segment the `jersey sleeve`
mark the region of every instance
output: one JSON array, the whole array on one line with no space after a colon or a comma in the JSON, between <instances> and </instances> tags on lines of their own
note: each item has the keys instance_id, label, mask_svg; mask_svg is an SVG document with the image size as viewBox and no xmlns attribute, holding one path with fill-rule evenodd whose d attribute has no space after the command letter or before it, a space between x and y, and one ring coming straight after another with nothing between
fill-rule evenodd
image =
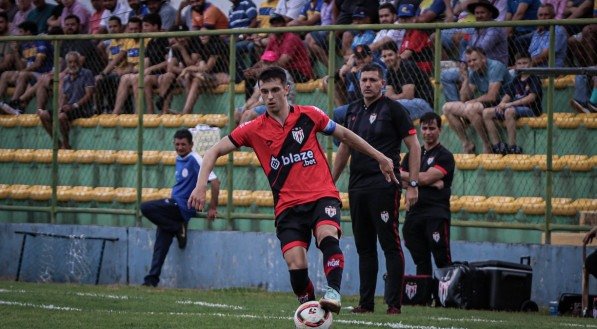
<instances>
[{"instance_id":1,"label":"jersey sleeve","mask_svg":"<svg viewBox=\"0 0 597 329\"><path fill-rule=\"evenodd\" d=\"M435 163L433 167L437 169L442 172L444 176L447 176L449 173L454 171L455 166L455 162L454 158L452 154L447 152L443 153L443 151L436 159Z\"/></svg>"},{"instance_id":2,"label":"jersey sleeve","mask_svg":"<svg viewBox=\"0 0 597 329\"><path fill-rule=\"evenodd\" d=\"M307 107L309 110L309 116L314 120L317 131L327 135L331 135L335 131L336 127L336 123L332 120L320 109L314 106Z\"/></svg>"},{"instance_id":3,"label":"jersey sleeve","mask_svg":"<svg viewBox=\"0 0 597 329\"><path fill-rule=\"evenodd\" d=\"M256 120L252 120L247 122L240 125L231 132L228 136L231 142L237 147L245 146L252 147L251 140L250 136L253 130L256 125Z\"/></svg>"}]
</instances>

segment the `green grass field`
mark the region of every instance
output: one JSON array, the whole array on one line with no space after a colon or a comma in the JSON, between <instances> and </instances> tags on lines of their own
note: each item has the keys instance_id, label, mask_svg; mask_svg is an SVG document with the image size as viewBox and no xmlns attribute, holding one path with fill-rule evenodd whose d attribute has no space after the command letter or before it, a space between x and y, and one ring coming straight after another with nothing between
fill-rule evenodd
<instances>
[{"instance_id":1,"label":"green grass field","mask_svg":"<svg viewBox=\"0 0 597 329\"><path fill-rule=\"evenodd\" d=\"M66 284L28 283L0 280L0 328L12 329L55 328L65 329L76 328L287 328L293 328L292 315L298 305L291 294L267 292L255 289L233 289L208 291L187 289L168 289L127 286L97 286ZM334 328L401 328L405 329L476 328L597 328L597 320L566 317L551 317L545 309L535 314L476 311L422 307L403 307L403 314L396 316L385 315L385 308L379 299L377 313L365 315L352 315L346 307L339 315L334 317ZM343 301L344 306L356 305L357 298L353 296L346 296Z\"/></svg>"}]
</instances>

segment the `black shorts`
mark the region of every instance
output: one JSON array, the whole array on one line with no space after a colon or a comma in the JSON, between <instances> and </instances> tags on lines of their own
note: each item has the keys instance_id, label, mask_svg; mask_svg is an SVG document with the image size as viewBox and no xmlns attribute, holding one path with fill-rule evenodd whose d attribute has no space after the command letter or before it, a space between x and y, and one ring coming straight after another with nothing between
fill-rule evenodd
<instances>
[{"instance_id":1,"label":"black shorts","mask_svg":"<svg viewBox=\"0 0 597 329\"><path fill-rule=\"evenodd\" d=\"M341 235L340 219L341 217L341 201L335 198L323 198L316 201L292 207L285 210L276 218L276 233L281 245L282 254L294 247L301 246L308 250L311 240L311 236L316 234L317 227L323 225L331 225L336 227Z\"/></svg>"}]
</instances>

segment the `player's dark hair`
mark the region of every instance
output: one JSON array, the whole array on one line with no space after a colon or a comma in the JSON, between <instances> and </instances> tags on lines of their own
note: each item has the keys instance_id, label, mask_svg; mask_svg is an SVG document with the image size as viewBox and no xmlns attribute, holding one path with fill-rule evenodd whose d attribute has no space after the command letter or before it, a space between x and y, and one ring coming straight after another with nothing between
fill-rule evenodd
<instances>
[{"instance_id":1,"label":"player's dark hair","mask_svg":"<svg viewBox=\"0 0 597 329\"><path fill-rule=\"evenodd\" d=\"M392 41L385 42L381 47L381 51L385 50L389 50L396 53L398 52L398 47L395 41L392 40Z\"/></svg>"},{"instance_id":2,"label":"player's dark hair","mask_svg":"<svg viewBox=\"0 0 597 329\"><path fill-rule=\"evenodd\" d=\"M286 71L282 68L278 66L272 66L263 70L259 75L258 80L260 84L264 82L277 79L281 81L283 85L287 85Z\"/></svg>"},{"instance_id":3,"label":"player's dark hair","mask_svg":"<svg viewBox=\"0 0 597 329\"><path fill-rule=\"evenodd\" d=\"M148 23L152 25L157 25L159 29L160 27L161 29L162 22L161 17L159 14L155 13L149 13L143 17L142 22L144 22Z\"/></svg>"},{"instance_id":4,"label":"player's dark hair","mask_svg":"<svg viewBox=\"0 0 597 329\"><path fill-rule=\"evenodd\" d=\"M77 24L81 24L80 19L77 15L72 14L67 16L64 19L64 21L71 19L72 19L76 20Z\"/></svg>"},{"instance_id":5,"label":"player's dark hair","mask_svg":"<svg viewBox=\"0 0 597 329\"><path fill-rule=\"evenodd\" d=\"M425 112L420 118L420 124L429 124L434 121L437 125L438 128L441 129L441 125L442 121L441 116L434 112Z\"/></svg>"},{"instance_id":6,"label":"player's dark hair","mask_svg":"<svg viewBox=\"0 0 597 329\"><path fill-rule=\"evenodd\" d=\"M31 35L37 35L38 33L37 23L30 21L25 21L21 23L16 27L18 28L31 33Z\"/></svg>"},{"instance_id":7,"label":"player's dark hair","mask_svg":"<svg viewBox=\"0 0 597 329\"><path fill-rule=\"evenodd\" d=\"M384 79L384 71L382 67L378 64L373 62L365 65L363 67L360 71L361 73L364 72L374 71L378 72L380 78L383 79Z\"/></svg>"},{"instance_id":8,"label":"player's dark hair","mask_svg":"<svg viewBox=\"0 0 597 329\"><path fill-rule=\"evenodd\" d=\"M191 133L188 129L179 129L181 130L177 130L174 135L174 139L187 139L187 140L192 146L193 142L193 137Z\"/></svg>"}]
</instances>

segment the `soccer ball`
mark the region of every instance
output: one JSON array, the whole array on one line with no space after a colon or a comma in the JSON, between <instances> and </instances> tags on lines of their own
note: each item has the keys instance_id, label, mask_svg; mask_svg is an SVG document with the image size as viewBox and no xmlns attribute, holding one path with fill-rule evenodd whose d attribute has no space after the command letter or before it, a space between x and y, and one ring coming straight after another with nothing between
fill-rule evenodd
<instances>
[{"instance_id":1,"label":"soccer ball","mask_svg":"<svg viewBox=\"0 0 597 329\"><path fill-rule=\"evenodd\" d=\"M332 324L332 314L328 311L321 308L319 302L315 301L310 301L300 305L297 309L294 315L294 322L297 329L318 328L324 329L331 328Z\"/></svg>"}]
</instances>

